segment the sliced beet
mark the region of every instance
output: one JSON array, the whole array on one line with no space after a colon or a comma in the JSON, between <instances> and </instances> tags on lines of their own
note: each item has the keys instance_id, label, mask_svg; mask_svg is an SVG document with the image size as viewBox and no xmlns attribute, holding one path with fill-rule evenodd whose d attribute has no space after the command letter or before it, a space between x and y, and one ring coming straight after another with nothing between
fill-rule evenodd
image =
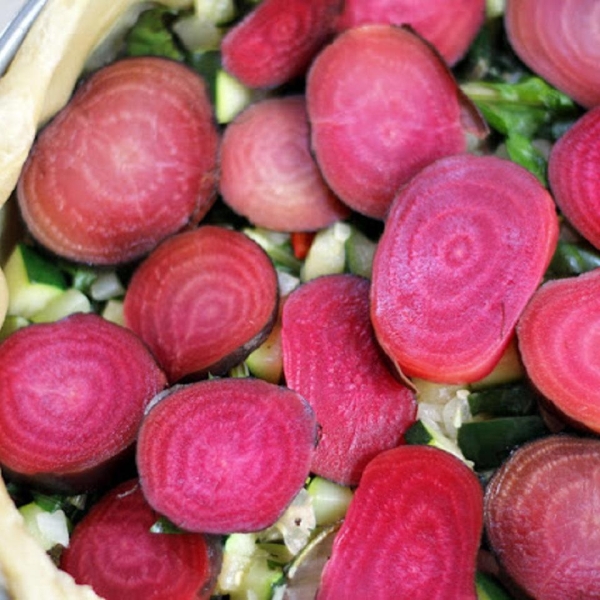
<instances>
[{"instance_id":1,"label":"sliced beet","mask_svg":"<svg viewBox=\"0 0 600 600\"><path fill-rule=\"evenodd\" d=\"M327 182L336 194L353 209L370 217L384 218L397 190L421 169L436 159L465 151L467 147L467 134L484 136L486 129L477 112L460 91L454 78L442 59L426 42L409 29L388 25L365 25L347 30L321 52L313 63L307 78L307 102L313 147L317 161Z\"/></svg>"},{"instance_id":2,"label":"sliced beet","mask_svg":"<svg viewBox=\"0 0 600 600\"><path fill-rule=\"evenodd\" d=\"M143 343L130 331L92 314L76 314L54 323L33 325L16 331L0 345L0 462L5 472L43 488L74 492L103 485L120 465L119 460L131 449L146 407L152 398L166 386L166 378Z\"/></svg>"},{"instance_id":3,"label":"sliced beet","mask_svg":"<svg viewBox=\"0 0 600 600\"><path fill-rule=\"evenodd\" d=\"M449 65L454 65L466 52L483 23L485 18L485 0L447 0L423 2L422 0L345 0L343 12L337 22L337 29L341 31L364 24L375 23L384 23L398 25L409 25L427 40L434 45Z\"/></svg>"},{"instance_id":4,"label":"sliced beet","mask_svg":"<svg viewBox=\"0 0 600 600\"><path fill-rule=\"evenodd\" d=\"M518 449L493 477L486 490L484 515L487 535L491 545L506 572L522 588L536 600L571 600L600 597L600 572L598 568L598 556L600 552L600 539L598 535L598 499L600 495L600 440L557 435L532 442Z\"/></svg>"},{"instance_id":5,"label":"sliced beet","mask_svg":"<svg viewBox=\"0 0 600 600\"><path fill-rule=\"evenodd\" d=\"M148 503L174 523L187 530L219 534L257 531L272 525L284 511L302 487L308 475L317 433L315 416L307 402L296 392L261 380L228 378L217 379L176 387L150 410L141 426L137 448L137 461L142 487Z\"/></svg>"},{"instance_id":6,"label":"sliced beet","mask_svg":"<svg viewBox=\"0 0 600 600\"><path fill-rule=\"evenodd\" d=\"M396 197L374 259L372 289L372 320L379 342L406 375L444 383L461 383L477 381L491 372L512 337L517 320L541 281L557 243L558 222L552 197L534 176L514 163L494 157L462 155L443 159L421 171Z\"/></svg>"},{"instance_id":7,"label":"sliced beet","mask_svg":"<svg viewBox=\"0 0 600 600\"><path fill-rule=\"evenodd\" d=\"M90 586L106 600L148 600L200 600L209 598L216 579L220 551L215 543L199 533L155 533L151 530L161 518L147 503L136 479L119 485L100 500L76 527L70 539L69 547L62 554L60 568L72 575L76 582Z\"/></svg>"},{"instance_id":8,"label":"sliced beet","mask_svg":"<svg viewBox=\"0 0 600 600\"><path fill-rule=\"evenodd\" d=\"M597 394L600 384L598 333L597 329L600 325L600 270L595 270L580 276L547 282L536 292L524 312L517 326L519 347L526 372L535 386L552 404L559 412L575 423L600 433L600 399Z\"/></svg>"},{"instance_id":9,"label":"sliced beet","mask_svg":"<svg viewBox=\"0 0 600 600\"><path fill-rule=\"evenodd\" d=\"M379 453L402 443L405 430L415 421L416 409L414 393L396 379L388 368L384 356L375 339L369 316L369 281L355 275L344 274L320 277L301 286L286 299L282 314L282 338L285 376L287 385L305 397L313 408L320 426L321 437L312 462L312 472L345 485L356 485L367 463Z\"/></svg>"},{"instance_id":10,"label":"sliced beet","mask_svg":"<svg viewBox=\"0 0 600 600\"><path fill-rule=\"evenodd\" d=\"M221 44L222 60L224 68L247 86L253 88L271 88L279 86L295 78L303 75L312 59L333 33L333 21L339 12L342 0L262 0L260 4L226 34Z\"/></svg>"},{"instance_id":11,"label":"sliced beet","mask_svg":"<svg viewBox=\"0 0 600 600\"><path fill-rule=\"evenodd\" d=\"M215 197L218 135L204 81L190 69L174 61L156 57L142 57L118 61L96 72L79 89L70 103L41 133L23 170L18 186L19 205L29 230L45 246L57 254L75 261L99 264L114 264L129 261L144 255L166 237L201 219L209 209Z\"/></svg>"},{"instance_id":12,"label":"sliced beet","mask_svg":"<svg viewBox=\"0 0 600 600\"><path fill-rule=\"evenodd\" d=\"M278 285L276 272L266 253L253 241L242 233L216 226L208 225L192 231L181 233L167 240L148 256L135 273L126 292L124 303L124 316L126 325L136 332L149 346L166 372L171 382L204 377L209 373L215 375L222 374L241 361L267 337L277 317L278 299Z\"/></svg>"},{"instance_id":13,"label":"sliced beet","mask_svg":"<svg viewBox=\"0 0 600 600\"><path fill-rule=\"evenodd\" d=\"M600 57L600 30L597 26L597 3L593 0L577 2L566 2L562 0L507 0L505 12L505 26L510 44L521 60L537 74L587 108L600 104L600 72L597 67Z\"/></svg>"},{"instance_id":14,"label":"sliced beet","mask_svg":"<svg viewBox=\"0 0 600 600\"><path fill-rule=\"evenodd\" d=\"M309 146L309 127L304 96L289 96L268 99L255 103L242 112L227 128L222 141L220 156L221 173L220 178L220 190L224 200L233 210L249 219L255 225L278 231L311 231L320 229L349 216L350 210L336 198L325 182L311 154Z\"/></svg>"},{"instance_id":15,"label":"sliced beet","mask_svg":"<svg viewBox=\"0 0 600 600\"><path fill-rule=\"evenodd\" d=\"M335 539L331 557L323 572L317 600L349 598L368 598L374 600L394 598L410 598L414 600L448 599L475 600L475 568L483 521L483 491L475 474L461 461L447 452L428 446L402 446L384 452L371 461L365 470L341 528Z\"/></svg>"}]
</instances>

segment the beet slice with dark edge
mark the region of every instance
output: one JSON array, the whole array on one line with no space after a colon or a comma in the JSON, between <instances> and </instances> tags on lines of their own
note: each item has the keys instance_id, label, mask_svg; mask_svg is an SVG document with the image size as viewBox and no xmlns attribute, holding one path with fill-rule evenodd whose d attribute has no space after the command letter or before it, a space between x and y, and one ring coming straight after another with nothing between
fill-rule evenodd
<instances>
[{"instance_id":1,"label":"beet slice with dark edge","mask_svg":"<svg viewBox=\"0 0 600 600\"><path fill-rule=\"evenodd\" d=\"M147 348L132 332L92 314L76 314L54 323L31 325L15 332L0 345L0 461L6 474L41 488L73 493L107 485L125 457L133 458L131 450L146 407L152 398L166 387L166 378Z\"/></svg>"},{"instance_id":2,"label":"beet slice with dark edge","mask_svg":"<svg viewBox=\"0 0 600 600\"><path fill-rule=\"evenodd\" d=\"M165 241L147 257L134 274L124 298L124 316L126 325L136 332L149 346L166 372L171 382L201 378L208 374L219 375L240 362L266 339L276 320L278 309L278 283L275 268L266 254L256 243L242 233L216 226L207 225L192 231L181 233Z\"/></svg>"},{"instance_id":3,"label":"beet slice with dark edge","mask_svg":"<svg viewBox=\"0 0 600 600\"><path fill-rule=\"evenodd\" d=\"M68 547L62 554L60 564L61 569L72 575L77 583L89 585L105 600L194 600L209 599L215 584L220 561L220 547L213 541L199 533L177 532L156 532L150 531L162 518L147 503L136 479L123 483L105 495L75 528Z\"/></svg>"},{"instance_id":4,"label":"beet slice with dark edge","mask_svg":"<svg viewBox=\"0 0 600 600\"><path fill-rule=\"evenodd\" d=\"M458 459L445 451L426 446L401 446L384 452L371 461L365 470L341 528L335 539L332 554L323 572L317 600L337 600L343 598L368 598L372 600L385 600L391 598L410 598L414 600L449 599L476 600L475 570L483 519L483 490L474 472Z\"/></svg>"},{"instance_id":5,"label":"beet slice with dark edge","mask_svg":"<svg viewBox=\"0 0 600 600\"><path fill-rule=\"evenodd\" d=\"M143 256L166 237L200 220L206 213L216 197L216 168L219 137L205 83L198 74L178 62L156 57L140 57L118 61L96 72L80 87L71 101L41 133L22 172L18 185L19 206L30 231L39 242L56 254L78 262L101 264L123 263Z\"/></svg>"},{"instance_id":6,"label":"beet slice with dark edge","mask_svg":"<svg viewBox=\"0 0 600 600\"><path fill-rule=\"evenodd\" d=\"M356 485L366 464L379 453L402 443L405 430L414 422L416 411L415 394L399 381L388 368L385 357L376 341L369 317L369 281L354 275L344 274L319 277L297 288L285 301L282 314L282 339L285 377L288 386L304 396L314 409L321 431L320 440L312 461L312 472L345 485Z\"/></svg>"},{"instance_id":7,"label":"beet slice with dark edge","mask_svg":"<svg viewBox=\"0 0 600 600\"><path fill-rule=\"evenodd\" d=\"M557 243L558 221L552 197L534 176L514 163L494 157L461 155L442 159L424 169L400 192L395 200L375 255L373 267L371 316L377 337L384 349L406 375L444 383L461 383L477 381L491 372L510 340L523 309L541 282Z\"/></svg>"},{"instance_id":8,"label":"beet slice with dark edge","mask_svg":"<svg viewBox=\"0 0 600 600\"><path fill-rule=\"evenodd\" d=\"M314 414L307 402L296 392L261 380L228 378L210 380L176 387L150 409L140 428L137 450L137 462L142 488L150 505L177 525L187 530L218 534L258 531L272 525L284 511L302 487L308 475L317 433L317 426Z\"/></svg>"},{"instance_id":9,"label":"beet slice with dark edge","mask_svg":"<svg viewBox=\"0 0 600 600\"><path fill-rule=\"evenodd\" d=\"M506 572L520 587L537 600L571 600L600 597L600 572L598 568L598 556L600 552L600 539L598 535L598 499L600 495L600 440L563 435L555 435L532 442L518 449L494 475L486 490L484 516L487 535L491 545Z\"/></svg>"}]
</instances>

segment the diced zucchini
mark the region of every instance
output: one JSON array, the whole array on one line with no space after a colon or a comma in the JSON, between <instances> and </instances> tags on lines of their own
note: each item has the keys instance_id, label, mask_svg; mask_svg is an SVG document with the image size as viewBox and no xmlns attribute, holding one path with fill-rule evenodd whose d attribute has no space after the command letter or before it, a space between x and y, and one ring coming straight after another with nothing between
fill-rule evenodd
<instances>
[{"instance_id":1,"label":"diced zucchini","mask_svg":"<svg viewBox=\"0 0 600 600\"><path fill-rule=\"evenodd\" d=\"M246 358L246 364L250 371L254 376L275 384L280 382L283 374L283 360L281 342L281 330L280 326L276 325L271 332L266 340Z\"/></svg>"},{"instance_id":2,"label":"diced zucchini","mask_svg":"<svg viewBox=\"0 0 600 600\"><path fill-rule=\"evenodd\" d=\"M373 259L377 245L374 241L371 240L359 230L352 226L350 235L345 244L346 259L347 267L350 272L371 279L372 267Z\"/></svg>"},{"instance_id":3,"label":"diced zucchini","mask_svg":"<svg viewBox=\"0 0 600 600\"><path fill-rule=\"evenodd\" d=\"M469 395L468 400L471 412L474 415L485 414L491 416L523 416L532 414L536 411L538 395L532 387L527 382L518 382L520 383L507 384L472 392Z\"/></svg>"},{"instance_id":4,"label":"diced zucchini","mask_svg":"<svg viewBox=\"0 0 600 600\"><path fill-rule=\"evenodd\" d=\"M20 507L19 511L29 532L38 542L43 549L47 551L57 545L61 545L67 547L69 543L69 524L64 512L61 510L47 511L34 502L32 502Z\"/></svg>"},{"instance_id":5,"label":"diced zucchini","mask_svg":"<svg viewBox=\"0 0 600 600\"><path fill-rule=\"evenodd\" d=\"M478 571L476 574L476 584L477 600L511 600L511 597L497 581L491 576Z\"/></svg>"},{"instance_id":6,"label":"diced zucchini","mask_svg":"<svg viewBox=\"0 0 600 600\"><path fill-rule=\"evenodd\" d=\"M125 292L125 289L116 273L113 271L106 271L98 274L98 275L90 286L90 294L93 300L98 301L105 301L123 296Z\"/></svg>"},{"instance_id":7,"label":"diced zucchini","mask_svg":"<svg viewBox=\"0 0 600 600\"><path fill-rule=\"evenodd\" d=\"M35 323L53 322L72 314L81 312L86 313L91 312L92 308L89 300L85 294L75 288L71 288L64 291L59 295L49 300L45 306L31 316L31 321Z\"/></svg>"},{"instance_id":8,"label":"diced zucchini","mask_svg":"<svg viewBox=\"0 0 600 600\"><path fill-rule=\"evenodd\" d=\"M519 353L516 339L513 337L504 352L502 356L490 374L484 378L470 385L470 389L479 389L517 381L523 378L525 374Z\"/></svg>"},{"instance_id":9,"label":"diced zucchini","mask_svg":"<svg viewBox=\"0 0 600 600\"><path fill-rule=\"evenodd\" d=\"M333 524L344 518L353 495L352 489L317 476L312 479L307 488L307 490L311 497L317 526L324 526Z\"/></svg>"},{"instance_id":10,"label":"diced zucchini","mask_svg":"<svg viewBox=\"0 0 600 600\"><path fill-rule=\"evenodd\" d=\"M0 340L4 339L12 333L17 330L31 323L29 320L23 317L10 315L5 318L5 319L0 329Z\"/></svg>"},{"instance_id":11,"label":"diced zucchini","mask_svg":"<svg viewBox=\"0 0 600 600\"><path fill-rule=\"evenodd\" d=\"M312 243L301 272L301 280L307 281L323 275L331 274L344 273L346 262L346 242L350 237L352 230L348 223L336 222L331 226L319 231L316 235Z\"/></svg>"},{"instance_id":12,"label":"diced zucchini","mask_svg":"<svg viewBox=\"0 0 600 600\"><path fill-rule=\"evenodd\" d=\"M254 100L254 91L246 87L238 79L221 69L217 71L215 83L215 112L217 120L220 124L226 124L230 122Z\"/></svg>"},{"instance_id":13,"label":"diced zucchini","mask_svg":"<svg viewBox=\"0 0 600 600\"><path fill-rule=\"evenodd\" d=\"M109 321L110 321L119 325L124 325L123 301L119 300L111 299L106 304L102 312L102 317Z\"/></svg>"}]
</instances>

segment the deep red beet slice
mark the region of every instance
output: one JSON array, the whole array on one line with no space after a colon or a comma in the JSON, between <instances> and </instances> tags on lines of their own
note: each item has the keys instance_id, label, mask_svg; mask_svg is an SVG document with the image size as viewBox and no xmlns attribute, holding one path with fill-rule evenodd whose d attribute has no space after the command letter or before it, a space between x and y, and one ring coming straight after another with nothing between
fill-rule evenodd
<instances>
[{"instance_id":1,"label":"deep red beet slice","mask_svg":"<svg viewBox=\"0 0 600 600\"><path fill-rule=\"evenodd\" d=\"M67 106L41 133L24 168L18 186L19 205L29 230L45 246L57 254L76 261L100 264L114 264L129 261L145 254L164 238L201 219L209 209L215 197L218 136L205 84L199 76L181 64L157 57L124 59L100 70L84 83Z\"/></svg>"},{"instance_id":2,"label":"deep red beet slice","mask_svg":"<svg viewBox=\"0 0 600 600\"><path fill-rule=\"evenodd\" d=\"M240 114L227 128L222 141L220 156L221 173L220 178L220 190L224 200L233 210L246 217L256 225L278 231L308 231L320 229L348 216L351 211L336 198L325 182L310 152L309 143L309 127L304 96L290 96L265 100L252 105Z\"/></svg>"},{"instance_id":3,"label":"deep red beet slice","mask_svg":"<svg viewBox=\"0 0 600 600\"><path fill-rule=\"evenodd\" d=\"M305 397L314 409L320 426L321 437L312 462L312 472L345 485L355 485L368 462L379 453L402 443L403 434L415 419L416 404L413 392L398 381L389 370L373 333L369 315L369 280L347 274L321 277L304 284L287 298L282 313L282 339L285 377L287 385Z\"/></svg>"},{"instance_id":4,"label":"deep red beet slice","mask_svg":"<svg viewBox=\"0 0 600 600\"><path fill-rule=\"evenodd\" d=\"M337 22L337 28L341 31L367 23L385 23L399 25L409 24L421 35L436 47L448 64L453 65L464 55L485 20L485 0L437 0L426 2L419 0L345 0L343 12Z\"/></svg>"},{"instance_id":5,"label":"deep red beet slice","mask_svg":"<svg viewBox=\"0 0 600 600\"><path fill-rule=\"evenodd\" d=\"M557 244L558 222L553 201L546 189L527 171L511 162L497 158L464 155L442 159L423 170L397 195L374 259L372 287L372 319L378 339L387 353L407 375L447 383L472 382L489 374L501 356L513 333L516 323L526 304L540 283Z\"/></svg>"},{"instance_id":6,"label":"deep red beet slice","mask_svg":"<svg viewBox=\"0 0 600 600\"><path fill-rule=\"evenodd\" d=\"M519 347L526 372L539 391L564 415L574 422L600 433L600 399L597 394L600 384L598 330L600 326L600 271L595 270L577 277L551 281L544 284L534 295L524 312L517 326Z\"/></svg>"},{"instance_id":7,"label":"deep red beet slice","mask_svg":"<svg viewBox=\"0 0 600 600\"><path fill-rule=\"evenodd\" d=\"M78 583L89 585L106 600L148 600L195 600L208 599L214 586L220 555L217 545L198 533L155 533L150 530L161 518L147 503L137 481L133 480L121 484L103 497L75 528L68 547L62 554L60 565L61 569L71 574Z\"/></svg>"},{"instance_id":8,"label":"deep red beet slice","mask_svg":"<svg viewBox=\"0 0 600 600\"><path fill-rule=\"evenodd\" d=\"M341 0L263 0L260 4L226 34L221 44L222 60L224 68L246 85L253 88L270 88L278 86L304 74L311 60L332 35L334 18L340 12Z\"/></svg>"},{"instance_id":9,"label":"deep red beet slice","mask_svg":"<svg viewBox=\"0 0 600 600\"><path fill-rule=\"evenodd\" d=\"M150 410L141 427L137 449L137 462L144 494L151 505L174 523L188 530L220 534L261 530L273 524L284 511L302 487L308 475L317 432L316 420L310 407L300 395L288 389L256 379L230 379L210 380L176 388Z\"/></svg>"},{"instance_id":10,"label":"deep red beet slice","mask_svg":"<svg viewBox=\"0 0 600 600\"><path fill-rule=\"evenodd\" d=\"M432 48L409 29L386 25L364 25L344 32L318 55L310 69L307 81L307 103L314 153L325 178L336 194L353 209L370 217L384 218L397 190L426 165L441 157L459 153L467 149L467 134L484 136L486 129L472 105L465 99L444 62Z\"/></svg>"},{"instance_id":11,"label":"deep red beet slice","mask_svg":"<svg viewBox=\"0 0 600 600\"><path fill-rule=\"evenodd\" d=\"M600 57L600 30L597 26L597 2L593 0L585 0L573 2L562 0L507 0L505 12L505 26L511 46L520 58L535 72L579 103L588 108L600 104L600 72L597 67Z\"/></svg>"},{"instance_id":12,"label":"deep red beet slice","mask_svg":"<svg viewBox=\"0 0 600 600\"><path fill-rule=\"evenodd\" d=\"M276 272L269 258L258 245L242 233L215 226L203 226L193 231L181 233L165 241L143 262L134 275L127 290L124 302L125 323L147 343L165 370L172 383L186 377L190 379L223 373L241 361L267 337L277 317L278 299L278 285Z\"/></svg>"},{"instance_id":13,"label":"deep red beet slice","mask_svg":"<svg viewBox=\"0 0 600 600\"><path fill-rule=\"evenodd\" d=\"M77 314L53 323L28 326L9 336L0 346L0 461L5 471L42 487L68 491L79 491L105 484L105 480L117 467L120 459L133 444L145 409L152 398L166 386L166 379L148 350L132 332L92 314Z\"/></svg>"},{"instance_id":14,"label":"deep red beet slice","mask_svg":"<svg viewBox=\"0 0 600 600\"><path fill-rule=\"evenodd\" d=\"M487 488L485 498L485 527L490 544L509 576L536 600L571 600L600 597L600 572L598 568L598 556L600 552L600 539L598 535L598 499L600 495L600 440L559 435L538 440L518 449L494 476Z\"/></svg>"},{"instance_id":15,"label":"deep red beet slice","mask_svg":"<svg viewBox=\"0 0 600 600\"><path fill-rule=\"evenodd\" d=\"M317 600L349 598L367 598L374 600L394 598L410 598L414 600L448 599L475 600L475 567L483 520L483 492L476 475L453 455L429 446L403 446L383 452L371 462L365 470L341 528L335 539L331 557L324 569Z\"/></svg>"}]
</instances>

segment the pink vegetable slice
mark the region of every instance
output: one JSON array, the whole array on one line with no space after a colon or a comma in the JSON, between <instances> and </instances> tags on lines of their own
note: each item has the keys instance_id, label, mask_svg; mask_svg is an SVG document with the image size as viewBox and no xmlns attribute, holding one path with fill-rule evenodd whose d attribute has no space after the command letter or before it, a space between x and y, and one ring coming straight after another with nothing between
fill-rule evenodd
<instances>
[{"instance_id":1,"label":"pink vegetable slice","mask_svg":"<svg viewBox=\"0 0 600 600\"><path fill-rule=\"evenodd\" d=\"M345 0L343 12L337 22L337 26L340 31L368 23L382 23L412 26L417 32L434 45L449 65L453 65L464 55L485 20L485 0L430 0L426 2L419 0Z\"/></svg>"},{"instance_id":2,"label":"pink vegetable slice","mask_svg":"<svg viewBox=\"0 0 600 600\"><path fill-rule=\"evenodd\" d=\"M483 137L488 131L473 106L461 93L451 73L439 55L425 42L409 29L386 25L364 25L344 32L318 55L309 72L307 82L307 102L313 147L317 161L327 182L340 199L356 211L375 218L384 218L398 189L424 167L439 158L467 150L467 135Z\"/></svg>"},{"instance_id":3,"label":"pink vegetable slice","mask_svg":"<svg viewBox=\"0 0 600 600\"><path fill-rule=\"evenodd\" d=\"M257 531L272 525L284 511L302 487L308 474L313 450L316 442L317 426L313 411L302 397L289 389L255 379L230 379L210 380L176 388L150 410L141 427L137 449L137 462L143 491L149 503L159 512L184 529L219 534Z\"/></svg>"},{"instance_id":4,"label":"pink vegetable slice","mask_svg":"<svg viewBox=\"0 0 600 600\"><path fill-rule=\"evenodd\" d=\"M309 127L304 96L290 96L270 99L255 103L240 114L227 128L222 141L220 156L221 173L220 180L220 190L224 200L233 210L249 219L255 225L278 231L311 231L320 229L349 216L350 210L336 198L325 182L310 152L309 143Z\"/></svg>"},{"instance_id":5,"label":"pink vegetable slice","mask_svg":"<svg viewBox=\"0 0 600 600\"><path fill-rule=\"evenodd\" d=\"M31 325L12 334L0 346L0 461L5 472L44 488L68 491L79 491L104 485L108 477L113 476L134 443L145 409L152 398L166 386L166 378L143 343L130 331L91 314L77 314L51 324Z\"/></svg>"},{"instance_id":6,"label":"pink vegetable slice","mask_svg":"<svg viewBox=\"0 0 600 600\"><path fill-rule=\"evenodd\" d=\"M545 0L541 3L537 0L507 0L505 15L505 26L511 45L517 54L532 70L585 107L589 108L600 104L600 72L597 65L600 60L600 32L597 13L598 7L596 0Z\"/></svg>"},{"instance_id":7,"label":"pink vegetable slice","mask_svg":"<svg viewBox=\"0 0 600 600\"><path fill-rule=\"evenodd\" d=\"M285 376L287 385L305 397L314 409L321 429L321 437L312 462L312 472L345 485L356 485L367 463L379 453L402 443L405 430L415 421L416 409L415 394L393 376L375 339L369 316L369 280L348 274L321 277L304 284L290 295L284 305L282 317L282 338Z\"/></svg>"},{"instance_id":8,"label":"pink vegetable slice","mask_svg":"<svg viewBox=\"0 0 600 600\"><path fill-rule=\"evenodd\" d=\"M600 495L600 440L560 435L537 440L517 450L493 477L485 493L485 527L490 544L508 575L532 597L538 600L571 600L600 597L600 573L598 569L598 556L600 552L600 540L598 536L598 499Z\"/></svg>"},{"instance_id":9,"label":"pink vegetable slice","mask_svg":"<svg viewBox=\"0 0 600 600\"><path fill-rule=\"evenodd\" d=\"M371 600L386 600L392 598L410 598L414 600L437 600L448 599L475 600L475 564L481 536L483 516L483 491L475 474L454 456L436 448L425 446L403 446L386 451L371 461L365 470L341 528L335 539L331 557L324 570L317 600L337 600L343 598L367 598Z\"/></svg>"},{"instance_id":10,"label":"pink vegetable slice","mask_svg":"<svg viewBox=\"0 0 600 600\"><path fill-rule=\"evenodd\" d=\"M38 241L55 253L74 261L101 264L123 263L143 256L166 237L201 220L216 198L216 168L218 137L211 106L203 80L191 70L177 62L155 57L143 57L123 60L97 71L79 89L70 103L41 133L24 168L18 186L19 206L29 229Z\"/></svg>"},{"instance_id":11,"label":"pink vegetable slice","mask_svg":"<svg viewBox=\"0 0 600 600\"><path fill-rule=\"evenodd\" d=\"M68 547L62 554L60 565L61 569L71 574L78 583L89 585L106 600L200 600L209 598L215 582L221 553L215 544L199 533L155 533L150 530L159 522L160 516L148 505L136 479L121 484L103 497L75 528Z\"/></svg>"},{"instance_id":12,"label":"pink vegetable slice","mask_svg":"<svg viewBox=\"0 0 600 600\"><path fill-rule=\"evenodd\" d=\"M193 231L181 233L163 242L141 265L135 273L127 290L124 302L124 316L126 324L146 342L166 372L171 382L204 377L210 372L214 375L222 374L241 361L267 337L277 317L278 301L278 285L276 272L266 253L254 242L242 233L208 224Z\"/></svg>"},{"instance_id":13,"label":"pink vegetable slice","mask_svg":"<svg viewBox=\"0 0 600 600\"><path fill-rule=\"evenodd\" d=\"M552 197L534 176L516 164L498 158L464 155L442 159L423 170L397 195L374 259L371 315L377 337L386 352L405 374L444 383L472 382L489 374L506 348L522 311L540 283L556 246L558 235L558 222Z\"/></svg>"}]
</instances>

